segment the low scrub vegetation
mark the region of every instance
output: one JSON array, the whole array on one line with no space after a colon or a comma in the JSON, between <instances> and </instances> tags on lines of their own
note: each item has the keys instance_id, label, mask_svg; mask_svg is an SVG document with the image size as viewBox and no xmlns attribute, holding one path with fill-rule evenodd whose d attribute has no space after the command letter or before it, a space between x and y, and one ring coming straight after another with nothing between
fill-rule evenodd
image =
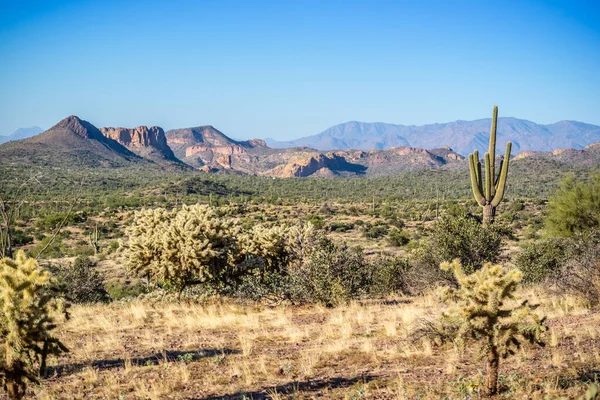
<instances>
[{"instance_id":1,"label":"low scrub vegetation","mask_svg":"<svg viewBox=\"0 0 600 400\"><path fill-rule=\"evenodd\" d=\"M27 204L9 232L12 246L26 250L2 261L2 307L0 344L6 357L0 360L0 377L11 398L310 398L479 398L493 394L498 398L573 398L593 390L600 366L600 286L600 238L592 217L585 223L567 216L595 213L596 178L563 186L578 189L575 199L565 188L552 198L548 209L544 199L511 198L499 207L494 223L483 225L475 201L439 198L434 203L394 188L395 196L377 198L362 188L363 181L346 181L363 192L359 201L334 201L330 189L339 183L316 179L308 192L305 181L291 180L275 191L277 181L256 177L255 185L270 195L254 195L241 177L219 177L211 179L183 179L125 201L113 190L68 215L63 206L46 204L39 216ZM126 179L106 182L117 186L135 183ZM24 285L16 285L12 274L18 270ZM11 318L18 318L26 329L16 330ZM316 201L318 190L327 193L327 200ZM64 319L67 301L72 319ZM393 193L381 183L381 193ZM560 218L569 223L557 228ZM17 313L9 304L19 304Z\"/></svg>"}]
</instances>

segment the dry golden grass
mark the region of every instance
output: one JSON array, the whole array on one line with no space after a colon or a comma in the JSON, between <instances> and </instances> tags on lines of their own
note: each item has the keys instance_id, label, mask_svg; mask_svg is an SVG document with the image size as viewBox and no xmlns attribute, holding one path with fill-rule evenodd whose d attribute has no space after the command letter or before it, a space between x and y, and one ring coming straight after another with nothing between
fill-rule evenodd
<instances>
[{"instance_id":1,"label":"dry golden grass","mask_svg":"<svg viewBox=\"0 0 600 400\"><path fill-rule=\"evenodd\" d=\"M29 396L44 399L90 398L95 399L183 399L248 398L299 399L320 397L345 399L374 398L477 398L482 378L480 371L483 365L471 353L461 354L450 344L439 347L428 338L413 342L412 333L420 318L438 313L441 309L434 295L422 297L393 299L389 301L355 302L339 308L329 309L317 306L268 308L217 301L207 304L130 303L73 307L71 319L56 332L72 352L51 361L53 374L38 387L32 386ZM501 367L502 398L543 398L545 394L579 393L590 373L600 369L600 315L584 308L573 298L551 296L539 288L522 291L526 297L541 304L540 312L550 316L546 349L534 349L526 347Z\"/></svg>"}]
</instances>

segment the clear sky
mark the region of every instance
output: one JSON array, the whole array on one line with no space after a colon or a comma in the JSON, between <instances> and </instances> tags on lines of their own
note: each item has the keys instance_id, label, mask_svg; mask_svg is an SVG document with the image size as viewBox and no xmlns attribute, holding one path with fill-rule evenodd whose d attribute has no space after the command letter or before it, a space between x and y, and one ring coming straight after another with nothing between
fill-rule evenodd
<instances>
[{"instance_id":1,"label":"clear sky","mask_svg":"<svg viewBox=\"0 0 600 400\"><path fill-rule=\"evenodd\" d=\"M284 140L318 133L333 125L351 120L408 124L421 124L490 117L493 104L500 106L500 116L512 116L547 124L568 118L600 125L600 1L463 0L365 1L290 0L266 1L191 1L179 0L149 1L54 1L0 0L0 134L7 134L18 128L36 125L47 128L72 113L98 126L160 125L166 129L211 124L234 138L269 137Z\"/></svg>"}]
</instances>

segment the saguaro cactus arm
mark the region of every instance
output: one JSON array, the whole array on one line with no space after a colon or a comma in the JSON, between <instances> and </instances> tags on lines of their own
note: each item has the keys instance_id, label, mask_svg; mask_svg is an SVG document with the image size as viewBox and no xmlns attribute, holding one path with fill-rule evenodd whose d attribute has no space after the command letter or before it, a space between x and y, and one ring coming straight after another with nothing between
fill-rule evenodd
<instances>
[{"instance_id":1,"label":"saguaro cactus arm","mask_svg":"<svg viewBox=\"0 0 600 400\"><path fill-rule=\"evenodd\" d=\"M510 155L512 143L508 141L506 148L505 158L502 163L500 173L498 177L498 181L496 187L497 192L495 193L494 197L491 202L492 206L497 207L502 200L505 192Z\"/></svg>"},{"instance_id":2,"label":"saguaro cactus arm","mask_svg":"<svg viewBox=\"0 0 600 400\"><path fill-rule=\"evenodd\" d=\"M480 162L475 160L474 154L469 154L469 165L471 181L471 185L473 193L475 199L481 206L485 205L485 199L482 193L481 170Z\"/></svg>"}]
</instances>

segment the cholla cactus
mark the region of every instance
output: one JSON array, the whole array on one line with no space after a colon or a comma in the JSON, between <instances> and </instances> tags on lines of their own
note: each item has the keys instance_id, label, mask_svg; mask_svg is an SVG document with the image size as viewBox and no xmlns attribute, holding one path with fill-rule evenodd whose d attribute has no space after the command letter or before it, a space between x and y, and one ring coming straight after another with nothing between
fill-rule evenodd
<instances>
[{"instance_id":1,"label":"cholla cactus","mask_svg":"<svg viewBox=\"0 0 600 400\"><path fill-rule=\"evenodd\" d=\"M289 228L285 226L280 226L266 227L262 225L256 225L249 231L239 236L240 248L243 254L261 258L265 260L265 266L269 269L273 269L277 264L286 260L287 256L287 240Z\"/></svg>"},{"instance_id":2,"label":"cholla cactus","mask_svg":"<svg viewBox=\"0 0 600 400\"><path fill-rule=\"evenodd\" d=\"M443 317L458 325L456 342L462 349L469 340L479 343L480 357L486 358L488 381L487 389L490 396L497 392L499 360L514 354L514 349L519 347L522 340L542 345L541 335L546 329L544 322L545 318L539 318L525 300L516 306L505 305L505 301L515 299L514 293L522 277L521 271L516 270L508 271L499 265L486 264L479 270L469 275L465 274L459 260L455 259L452 263L443 263L440 267L444 270L452 270L460 286L456 289L446 289L445 300L454 302L455 308L448 312Z\"/></svg>"},{"instance_id":3,"label":"cholla cactus","mask_svg":"<svg viewBox=\"0 0 600 400\"><path fill-rule=\"evenodd\" d=\"M238 225L231 219L219 217L214 208L204 205L193 205L180 208L170 212L163 209L143 210L135 214L134 223L127 231L130 242L125 246L130 270L138 275L145 276L156 282L166 282L173 286L180 294L189 285L211 281L217 281L225 276L244 258L237 246Z\"/></svg>"},{"instance_id":4,"label":"cholla cactus","mask_svg":"<svg viewBox=\"0 0 600 400\"><path fill-rule=\"evenodd\" d=\"M0 380L10 399L20 399L24 395L27 381L37 382L38 372L33 368L37 362L42 373L45 368L45 360L48 355L55 355L68 350L58 339L52 336L52 331L56 326L52 314L64 306L55 298L52 288L55 283L48 272L39 266L34 259L26 257L23 251L18 251L14 260L8 258L0 259Z\"/></svg>"},{"instance_id":5,"label":"cholla cactus","mask_svg":"<svg viewBox=\"0 0 600 400\"><path fill-rule=\"evenodd\" d=\"M316 248L315 244L322 240L324 240L326 236L322 231L316 229L312 223L306 223L302 224L299 224L292 226L288 229L286 241L286 252L289 254L291 262L291 267L293 267L295 263L305 259Z\"/></svg>"}]
</instances>

